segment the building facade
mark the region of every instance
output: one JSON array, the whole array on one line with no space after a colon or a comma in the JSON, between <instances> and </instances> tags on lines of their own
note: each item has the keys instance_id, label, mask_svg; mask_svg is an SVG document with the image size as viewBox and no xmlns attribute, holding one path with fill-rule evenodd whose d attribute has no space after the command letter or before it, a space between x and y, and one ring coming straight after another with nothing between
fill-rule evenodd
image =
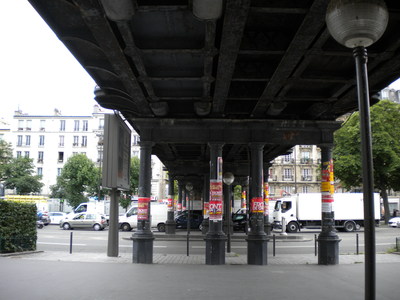
<instances>
[{"instance_id":1,"label":"building facade","mask_svg":"<svg viewBox=\"0 0 400 300\"><path fill-rule=\"evenodd\" d=\"M55 184L58 176L59 176L64 165L71 156L78 154L84 154L99 167L102 167L103 153L104 119L105 113L99 106L95 105L92 115L86 116L64 116L56 109L53 115L31 115L22 113L22 111L16 111L10 126L10 130L5 139L12 144L14 157L27 157L32 159L35 166L36 175L42 175L42 182L44 186L42 189L42 195L50 195L50 186ZM152 161L153 170L152 193L152 198L161 199L165 197L165 176L162 164L157 157L153 156ZM131 156L140 156L140 136L132 129L131 148Z\"/></svg>"},{"instance_id":2,"label":"building facade","mask_svg":"<svg viewBox=\"0 0 400 300\"><path fill-rule=\"evenodd\" d=\"M314 145L297 145L291 149L291 153L278 157L271 162L272 164L269 170L269 175L268 179L269 185L269 194L272 199L281 197L287 195L298 193L313 193L320 192L320 173L321 153L320 148Z\"/></svg>"}]
</instances>

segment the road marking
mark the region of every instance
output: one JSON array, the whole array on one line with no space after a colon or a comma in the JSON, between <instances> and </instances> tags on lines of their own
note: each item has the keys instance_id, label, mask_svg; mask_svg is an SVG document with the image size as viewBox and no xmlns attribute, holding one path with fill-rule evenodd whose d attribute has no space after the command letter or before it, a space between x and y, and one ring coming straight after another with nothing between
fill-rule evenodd
<instances>
[{"instance_id":1,"label":"road marking","mask_svg":"<svg viewBox=\"0 0 400 300\"><path fill-rule=\"evenodd\" d=\"M57 245L68 246L71 244L69 243L57 243L41 242L37 242L37 244L50 245ZM73 243L73 246L87 246L87 244L79 244Z\"/></svg>"}]
</instances>

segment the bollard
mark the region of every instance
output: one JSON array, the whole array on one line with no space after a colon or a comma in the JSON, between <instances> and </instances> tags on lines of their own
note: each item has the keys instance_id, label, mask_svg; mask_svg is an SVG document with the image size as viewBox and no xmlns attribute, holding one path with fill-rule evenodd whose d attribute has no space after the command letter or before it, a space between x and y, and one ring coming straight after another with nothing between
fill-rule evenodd
<instances>
[{"instance_id":1,"label":"bollard","mask_svg":"<svg viewBox=\"0 0 400 300\"><path fill-rule=\"evenodd\" d=\"M275 258L276 250L276 238L274 233L273 238L273 255Z\"/></svg>"},{"instance_id":2,"label":"bollard","mask_svg":"<svg viewBox=\"0 0 400 300\"><path fill-rule=\"evenodd\" d=\"M315 256L317 256L318 249L318 245L317 241L318 243L317 236L315 233L314 238L314 242L315 246L314 244L315 252Z\"/></svg>"},{"instance_id":3,"label":"bollard","mask_svg":"<svg viewBox=\"0 0 400 300\"><path fill-rule=\"evenodd\" d=\"M356 254L359 255L359 235L357 232L356 237Z\"/></svg>"},{"instance_id":4,"label":"bollard","mask_svg":"<svg viewBox=\"0 0 400 300\"><path fill-rule=\"evenodd\" d=\"M72 254L72 246L73 236L73 232L71 232L70 235L70 254Z\"/></svg>"}]
</instances>

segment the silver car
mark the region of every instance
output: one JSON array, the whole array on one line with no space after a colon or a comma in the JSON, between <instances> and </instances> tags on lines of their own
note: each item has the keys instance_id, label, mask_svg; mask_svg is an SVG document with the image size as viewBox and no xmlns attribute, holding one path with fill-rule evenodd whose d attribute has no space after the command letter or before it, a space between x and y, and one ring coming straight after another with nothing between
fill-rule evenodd
<instances>
[{"instance_id":1,"label":"silver car","mask_svg":"<svg viewBox=\"0 0 400 300\"><path fill-rule=\"evenodd\" d=\"M92 228L97 231L102 230L106 228L107 224L106 218L103 215L95 213L80 213L75 215L71 218L72 217L64 218L64 219L60 221L60 227L65 230L67 230L75 228Z\"/></svg>"}]
</instances>

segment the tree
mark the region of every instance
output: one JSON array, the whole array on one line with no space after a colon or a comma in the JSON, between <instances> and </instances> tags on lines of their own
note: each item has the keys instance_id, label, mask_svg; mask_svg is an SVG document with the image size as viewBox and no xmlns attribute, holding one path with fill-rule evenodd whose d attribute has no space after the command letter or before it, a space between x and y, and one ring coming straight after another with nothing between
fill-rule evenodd
<instances>
[{"instance_id":1,"label":"tree","mask_svg":"<svg viewBox=\"0 0 400 300\"><path fill-rule=\"evenodd\" d=\"M75 207L81 203L87 201L87 196L97 195L98 190L97 188L99 180L99 172L94 163L83 154L78 154L69 158L63 168L59 177L57 177L57 184L51 187L52 192L51 197L58 197L62 199L66 199L70 206Z\"/></svg>"},{"instance_id":2,"label":"tree","mask_svg":"<svg viewBox=\"0 0 400 300\"><path fill-rule=\"evenodd\" d=\"M390 216L388 200L388 191L392 189L396 190L400 190L400 132L397 128L397 124L400 119L400 105L387 100L382 100L371 108L371 122L372 140L374 171L374 184L376 189L379 190L383 199L385 215L385 221L387 222ZM333 152L335 175L341 182L345 188L349 189L362 185L360 143L361 145L359 122L359 113L354 113L336 133L334 138L335 142Z\"/></svg>"},{"instance_id":3,"label":"tree","mask_svg":"<svg viewBox=\"0 0 400 300\"><path fill-rule=\"evenodd\" d=\"M12 158L10 162L4 167L4 184L5 188L10 189L16 189L16 193L21 195L35 193L40 193L42 188L44 184L40 182L42 176L34 175L34 167L33 160L25 157L20 157L18 158Z\"/></svg>"},{"instance_id":4,"label":"tree","mask_svg":"<svg viewBox=\"0 0 400 300\"><path fill-rule=\"evenodd\" d=\"M12 155L12 151L11 144L10 144L3 140L0 140L0 182L4 180L4 174L6 166L10 163L13 157Z\"/></svg>"}]
</instances>

